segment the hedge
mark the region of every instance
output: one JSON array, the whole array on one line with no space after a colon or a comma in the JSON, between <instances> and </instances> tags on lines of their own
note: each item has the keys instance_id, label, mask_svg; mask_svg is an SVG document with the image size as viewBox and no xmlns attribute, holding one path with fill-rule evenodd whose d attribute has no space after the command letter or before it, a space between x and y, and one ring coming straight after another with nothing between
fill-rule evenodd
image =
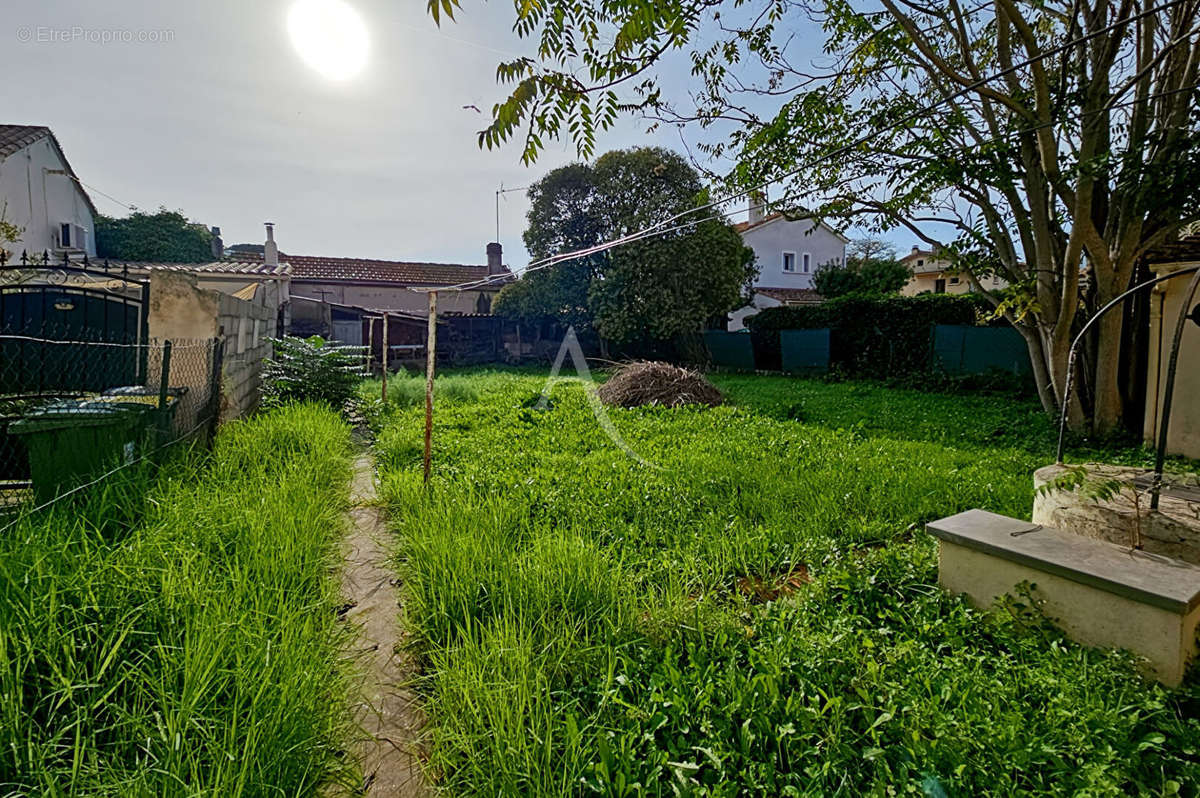
<instances>
[{"instance_id":1,"label":"hedge","mask_svg":"<svg viewBox=\"0 0 1200 798\"><path fill-rule=\"evenodd\" d=\"M990 307L983 297L976 295L923 294L914 297L894 296L877 297L850 295L829 300L819 305L774 307L763 310L745 321L751 332L758 369L781 369L781 357L778 330L830 328L830 366L853 376L880 378L931 371L932 329L939 324L977 324Z\"/></svg>"}]
</instances>

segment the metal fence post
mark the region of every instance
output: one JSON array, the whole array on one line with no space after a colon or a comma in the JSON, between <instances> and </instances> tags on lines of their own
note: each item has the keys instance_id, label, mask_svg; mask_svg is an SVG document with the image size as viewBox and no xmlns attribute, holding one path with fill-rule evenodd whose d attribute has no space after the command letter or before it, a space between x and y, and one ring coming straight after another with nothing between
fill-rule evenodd
<instances>
[{"instance_id":1,"label":"metal fence post","mask_svg":"<svg viewBox=\"0 0 1200 798\"><path fill-rule=\"evenodd\" d=\"M212 340L212 368L210 379L209 414L209 437L210 443L215 437L219 423L221 380L223 363L224 341L223 335Z\"/></svg>"},{"instance_id":2,"label":"metal fence post","mask_svg":"<svg viewBox=\"0 0 1200 798\"><path fill-rule=\"evenodd\" d=\"M171 431L168 426L167 399L173 344L170 340L163 341L159 384L157 420L158 436L156 447L166 446Z\"/></svg>"}]
</instances>

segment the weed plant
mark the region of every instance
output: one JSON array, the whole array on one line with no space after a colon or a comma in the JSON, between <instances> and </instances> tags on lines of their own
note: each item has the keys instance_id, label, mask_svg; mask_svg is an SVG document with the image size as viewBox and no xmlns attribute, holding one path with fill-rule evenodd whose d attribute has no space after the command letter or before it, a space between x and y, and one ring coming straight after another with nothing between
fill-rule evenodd
<instances>
[{"instance_id":1,"label":"weed plant","mask_svg":"<svg viewBox=\"0 0 1200 798\"><path fill-rule=\"evenodd\" d=\"M272 796L312 794L320 783L351 779L337 749L347 738L349 688L340 651L342 631L336 620L338 586L334 579L349 470L348 429L334 412L312 406L291 406L223 427L212 454L187 456L154 471L127 473L101 484L82 501L27 518L0 538L0 795L175 796Z\"/></svg>"},{"instance_id":2,"label":"weed plant","mask_svg":"<svg viewBox=\"0 0 1200 798\"><path fill-rule=\"evenodd\" d=\"M625 441L655 467L642 466L615 447L592 417L579 384L559 383L547 411L534 406L545 377L499 372L467 373L479 399L442 403L436 415L433 483L425 487L420 474L421 412L397 407L379 422L383 490L400 543L398 568L407 587L406 616L425 675L421 684L431 722L431 771L451 794L470 795L1140 795L1193 794L1200 781L1200 731L1196 685L1172 692L1143 680L1129 654L1085 648L1067 641L1027 599L996 613L983 613L937 589L936 544L922 531L924 522L974 507L1028 518L1033 496L1031 472L1052 456L1053 429L1030 402L994 397L982 399L778 378L728 377L717 380L735 404L718 408L608 410ZM1135 461L1144 451L1114 452Z\"/></svg>"}]
</instances>

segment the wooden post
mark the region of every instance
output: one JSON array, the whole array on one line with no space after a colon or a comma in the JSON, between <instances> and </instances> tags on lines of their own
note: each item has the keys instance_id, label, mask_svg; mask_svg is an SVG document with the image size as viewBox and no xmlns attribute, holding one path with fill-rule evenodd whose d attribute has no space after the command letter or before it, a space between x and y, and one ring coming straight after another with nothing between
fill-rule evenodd
<instances>
[{"instance_id":1,"label":"wooden post","mask_svg":"<svg viewBox=\"0 0 1200 798\"><path fill-rule=\"evenodd\" d=\"M373 350L374 328L374 318L370 317L368 323L368 342L366 356L366 361L365 365L368 379L373 371Z\"/></svg>"},{"instance_id":2,"label":"wooden post","mask_svg":"<svg viewBox=\"0 0 1200 798\"><path fill-rule=\"evenodd\" d=\"M429 307L427 339L426 396L426 403L424 449L424 482L428 484L431 472L431 453L433 414L433 398L436 356L437 322L437 292L432 290L429 294Z\"/></svg>"},{"instance_id":3,"label":"wooden post","mask_svg":"<svg viewBox=\"0 0 1200 798\"><path fill-rule=\"evenodd\" d=\"M382 328L381 355L382 367L382 400L386 405L387 397L387 383L388 371L389 349L388 345L389 341L388 334L388 313L383 313Z\"/></svg>"}]
</instances>

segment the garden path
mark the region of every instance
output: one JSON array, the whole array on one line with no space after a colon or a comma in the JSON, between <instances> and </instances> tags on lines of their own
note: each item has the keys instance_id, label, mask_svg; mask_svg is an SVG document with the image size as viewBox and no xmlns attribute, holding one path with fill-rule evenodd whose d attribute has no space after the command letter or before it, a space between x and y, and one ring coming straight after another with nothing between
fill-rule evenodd
<instances>
[{"instance_id":1,"label":"garden path","mask_svg":"<svg viewBox=\"0 0 1200 798\"><path fill-rule=\"evenodd\" d=\"M401 646L404 634L399 617L400 596L391 562L391 537L376 498L373 464L369 454L362 453L355 460L348 531L344 543L343 595L348 603L344 618L355 627L358 636L353 647L362 672L361 696L355 708L356 719L364 734L353 747L362 764L363 782L357 794L385 796L425 796L431 794L421 769L420 742L425 722L410 684L416 673L416 665Z\"/></svg>"}]
</instances>

